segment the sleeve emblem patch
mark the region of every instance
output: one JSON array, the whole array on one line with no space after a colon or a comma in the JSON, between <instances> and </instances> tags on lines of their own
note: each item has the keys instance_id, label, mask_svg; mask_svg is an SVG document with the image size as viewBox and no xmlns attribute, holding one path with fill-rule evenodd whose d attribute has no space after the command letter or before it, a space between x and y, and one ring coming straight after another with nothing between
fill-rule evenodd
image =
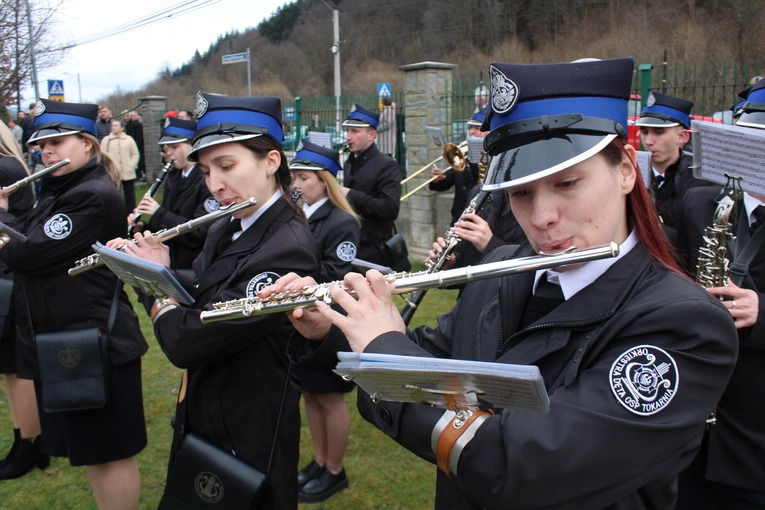
<instances>
[{"instance_id":1,"label":"sleeve emblem patch","mask_svg":"<svg viewBox=\"0 0 765 510\"><path fill-rule=\"evenodd\" d=\"M353 243L348 241L349 242L344 242L339 245L336 251L338 257L342 260L348 262L352 261L356 257L357 249Z\"/></svg>"},{"instance_id":2,"label":"sleeve emblem patch","mask_svg":"<svg viewBox=\"0 0 765 510\"><path fill-rule=\"evenodd\" d=\"M619 403L631 412L638 415L647 416L657 413L667 407L677 392L679 381L679 372L675 361L665 350L649 345L640 345L632 348L619 355L612 365L609 375L609 381L613 392Z\"/></svg>"},{"instance_id":3,"label":"sleeve emblem patch","mask_svg":"<svg viewBox=\"0 0 765 510\"><path fill-rule=\"evenodd\" d=\"M250 298L256 297L256 292L258 292L267 286L273 285L280 275L274 272L267 271L257 275L250 280L247 287L246 296Z\"/></svg>"},{"instance_id":4,"label":"sleeve emblem patch","mask_svg":"<svg viewBox=\"0 0 765 510\"><path fill-rule=\"evenodd\" d=\"M63 239L69 236L71 233L73 225L72 221L66 214L57 214L47 220L47 221L44 225L44 231L47 236L52 239L57 240Z\"/></svg>"},{"instance_id":5,"label":"sleeve emblem patch","mask_svg":"<svg viewBox=\"0 0 765 510\"><path fill-rule=\"evenodd\" d=\"M204 204L204 207L207 212L210 213L214 212L220 209L220 203L213 197L207 198Z\"/></svg>"}]
</instances>

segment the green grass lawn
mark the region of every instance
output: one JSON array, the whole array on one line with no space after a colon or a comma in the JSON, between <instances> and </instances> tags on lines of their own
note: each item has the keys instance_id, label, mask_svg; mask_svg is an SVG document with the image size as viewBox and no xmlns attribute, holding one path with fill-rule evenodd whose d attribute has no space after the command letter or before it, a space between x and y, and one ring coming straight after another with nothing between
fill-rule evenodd
<instances>
[{"instance_id":1,"label":"green grass lawn","mask_svg":"<svg viewBox=\"0 0 765 510\"><path fill-rule=\"evenodd\" d=\"M416 509L433 507L436 468L403 449L361 418L355 408L356 390L346 398L352 410L352 430L344 464L350 480L350 488L336 495L325 503L300 505L304 509ZM170 364L158 346L148 319L142 308L134 305L139 315L143 332L151 347L142 360L144 402L149 442L147 447L138 457L142 487L140 509L155 509L162 495L172 432L169 422L174 410L181 371ZM72 468L66 459L57 458L45 472L36 469L20 480L0 481L0 509L19 510L44 509L49 510L96 509L84 468ZM411 324L435 324L435 318L452 307L456 299L456 291L430 290ZM0 456L4 456L12 444L12 424L5 392L0 390ZM312 459L312 448L308 428L303 418L300 468ZM61 306L77 306L73 303Z\"/></svg>"}]
</instances>

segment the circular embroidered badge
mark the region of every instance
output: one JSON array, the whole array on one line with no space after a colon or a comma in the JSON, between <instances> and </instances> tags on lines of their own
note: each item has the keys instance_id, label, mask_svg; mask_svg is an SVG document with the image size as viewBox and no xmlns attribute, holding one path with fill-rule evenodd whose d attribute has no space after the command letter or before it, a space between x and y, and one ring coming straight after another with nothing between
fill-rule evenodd
<instances>
[{"instance_id":1,"label":"circular embroidered badge","mask_svg":"<svg viewBox=\"0 0 765 510\"><path fill-rule=\"evenodd\" d=\"M247 297L255 297L256 293L265 287L273 284L281 276L274 272L267 271L262 273L261 273L252 278L248 284L246 293Z\"/></svg>"},{"instance_id":2,"label":"circular embroidered badge","mask_svg":"<svg viewBox=\"0 0 765 510\"><path fill-rule=\"evenodd\" d=\"M200 90L195 97L195 103L196 109L195 113L197 118L198 119L202 118L207 111L209 104L204 95Z\"/></svg>"},{"instance_id":3,"label":"circular embroidered badge","mask_svg":"<svg viewBox=\"0 0 765 510\"><path fill-rule=\"evenodd\" d=\"M651 415L659 412L669 404L676 394L679 382L679 371L673 358L663 349L649 345L642 345L631 348L620 355L613 363L609 375L609 381L613 392L620 404L633 413L643 416Z\"/></svg>"},{"instance_id":4,"label":"circular embroidered badge","mask_svg":"<svg viewBox=\"0 0 765 510\"><path fill-rule=\"evenodd\" d=\"M209 472L202 472L195 478L194 487L196 493L201 500L207 503L217 503L223 498L224 492L224 487L221 479L214 474Z\"/></svg>"},{"instance_id":5,"label":"circular embroidered badge","mask_svg":"<svg viewBox=\"0 0 765 510\"><path fill-rule=\"evenodd\" d=\"M220 203L213 197L207 198L204 204L204 207L207 212L210 213L214 212L220 209Z\"/></svg>"},{"instance_id":6,"label":"circular embroidered badge","mask_svg":"<svg viewBox=\"0 0 765 510\"><path fill-rule=\"evenodd\" d=\"M342 260L348 262L352 261L356 257L357 249L355 245L351 242L342 242L338 247L336 251L338 257Z\"/></svg>"},{"instance_id":7,"label":"circular embroidered badge","mask_svg":"<svg viewBox=\"0 0 765 510\"><path fill-rule=\"evenodd\" d=\"M41 116L46 110L46 108L43 102L38 98L36 103L34 112L37 117Z\"/></svg>"},{"instance_id":8,"label":"circular embroidered badge","mask_svg":"<svg viewBox=\"0 0 765 510\"><path fill-rule=\"evenodd\" d=\"M646 102L646 106L649 107L651 107L655 105L656 99L653 93L654 92L651 92L648 97Z\"/></svg>"},{"instance_id":9,"label":"circular embroidered badge","mask_svg":"<svg viewBox=\"0 0 765 510\"><path fill-rule=\"evenodd\" d=\"M47 221L44 225L44 231L47 236L53 239L58 240L63 239L69 236L72 230L73 224L71 219L66 214L56 214Z\"/></svg>"}]
</instances>

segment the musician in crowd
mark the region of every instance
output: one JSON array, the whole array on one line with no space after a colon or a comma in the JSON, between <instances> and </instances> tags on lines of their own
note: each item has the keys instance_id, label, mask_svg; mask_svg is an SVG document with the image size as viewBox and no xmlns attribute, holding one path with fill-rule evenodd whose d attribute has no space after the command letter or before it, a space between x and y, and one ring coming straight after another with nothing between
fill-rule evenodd
<instances>
[{"instance_id":1,"label":"musician in crowd","mask_svg":"<svg viewBox=\"0 0 765 510\"><path fill-rule=\"evenodd\" d=\"M293 270L319 276L319 263L315 239L290 193L291 173L281 145L283 141L281 100L275 97L233 97L199 92L196 97L197 128L188 157L197 163L211 192L223 207L255 197L257 204L211 226L202 252L193 265L195 277L175 273L196 301L187 307L170 300L156 302L151 310L155 336L171 363L187 370L177 408L170 471L184 468L176 462L179 445L189 433L200 437L226 453L268 475L259 508L297 509L298 496L297 473L300 421L298 388L288 381L287 341L294 331L284 314L255 317L242 321L201 324L200 312L218 301L254 296L257 290ZM147 233L134 235L136 243L128 243L124 251L170 266L169 250ZM111 240L109 246L123 244L124 240ZM280 424L272 456L277 420ZM225 492L221 504L226 508Z\"/></svg>"},{"instance_id":2,"label":"musician in crowd","mask_svg":"<svg viewBox=\"0 0 765 510\"><path fill-rule=\"evenodd\" d=\"M141 357L148 348L129 300L116 276L104 266L72 279L67 273L73 261L92 254L95 241L106 242L124 231L127 212L118 187L120 178L111 159L101 152L96 129L97 105L69 103L38 99L34 132L28 142L41 146L43 163L48 167L69 158L71 162L43 178L41 196L29 219L23 225L9 211L8 195L0 196L0 221L26 235L25 243L10 242L0 250L0 258L17 276L18 289L15 293L15 306L22 345L18 357L18 377L34 380L42 432L43 451L51 456L68 457L72 466L87 466L87 474L99 508L139 508L140 479L136 456L147 444L141 385ZM35 338L40 334L97 327L108 336L108 401L104 407L79 411L46 412L42 407L43 392ZM116 319L110 319L111 310L116 310Z\"/></svg>"},{"instance_id":3,"label":"musician in crowd","mask_svg":"<svg viewBox=\"0 0 765 510\"><path fill-rule=\"evenodd\" d=\"M351 153L343 167L343 181L342 192L361 219L361 241L358 252L357 258L390 267L391 263L385 250L385 244L395 233L394 222L399 215L401 187L399 166L396 161L379 150L376 143L379 114L354 104L343 125L346 129L346 139Z\"/></svg>"},{"instance_id":4,"label":"musician in crowd","mask_svg":"<svg viewBox=\"0 0 765 510\"><path fill-rule=\"evenodd\" d=\"M468 196L475 185L479 183L479 172L478 161L474 162L465 157L466 166L463 170L453 167L452 162L446 161L451 166L445 170L437 167L432 168L431 177L437 178L427 186L432 191L448 191L454 187L454 198L451 209L452 218L450 224L453 225L458 221L469 202ZM473 114L467 124L469 129L467 137L478 137L483 138L487 133L479 129L485 118L485 108Z\"/></svg>"},{"instance_id":5,"label":"musician in crowd","mask_svg":"<svg viewBox=\"0 0 765 510\"><path fill-rule=\"evenodd\" d=\"M33 381L17 377L16 358L18 337L16 331L15 309L12 298L14 276L0 263L3 273L0 287L0 373L4 374L5 388L14 431L14 440L7 456L0 460L0 480L20 478L37 466L44 467L49 463L49 456L42 451L42 441L40 437L40 425ZM22 153L11 131L0 120L0 187L7 187L28 176L29 172ZM32 210L35 201L32 186L27 186L9 196L9 213L23 223Z\"/></svg>"},{"instance_id":6,"label":"musician in crowd","mask_svg":"<svg viewBox=\"0 0 765 510\"><path fill-rule=\"evenodd\" d=\"M192 148L190 141L197 127L196 121L181 120L177 118L168 117L165 122L165 126L162 137L158 143L168 158L172 159L174 168L164 180L162 206L152 196L144 196L133 213L128 218L128 224L133 223L136 213L149 220L145 227L141 222L137 226L136 232L145 229L155 232L173 227L217 210L220 205L210 192L205 182L205 178L197 164L186 159ZM169 248L172 269L191 269L193 262L202 250L208 233L208 226L201 226L182 236L175 237L166 243Z\"/></svg>"},{"instance_id":7,"label":"musician in crowd","mask_svg":"<svg viewBox=\"0 0 765 510\"><path fill-rule=\"evenodd\" d=\"M355 352L441 357L538 366L550 397L549 414L515 410L475 411L464 426L456 428L454 412L415 403L374 402L360 390L358 404L363 416L402 445L427 461L443 463L437 479L436 508L623 508L672 508L678 474L689 464L700 446L709 410L714 407L731 374L736 356L735 326L725 306L680 273L636 167L634 148L627 143L627 108L634 62L628 59L543 65L492 64L486 146L493 160L485 190L506 189L513 211L529 240L516 253L521 257L618 243L619 257L547 270L533 271L469 283L453 311L438 319L438 326L406 331L385 279L375 271L345 276L360 300L333 287L331 294L348 315L339 314L323 303L289 312L294 325L304 337L324 342L295 339L289 349L294 362L332 365L344 342L334 335L340 330ZM294 274L260 295L312 282L309 278L294 280ZM498 262L514 255L502 247L485 260Z\"/></svg>"},{"instance_id":8,"label":"musician in crowd","mask_svg":"<svg viewBox=\"0 0 765 510\"><path fill-rule=\"evenodd\" d=\"M478 178L478 163L469 162L470 171L456 172L452 168L444 172L434 168L433 175L443 176L443 179L430 184L430 188L437 191L449 189L444 187L435 188L433 184L454 181L455 196L452 208L453 221L451 229L464 241L456 245L442 269L478 264L482 258L496 248L508 244L519 245L526 240L525 234L513 215L505 191L492 191L477 211L463 214L467 205L481 192L481 185ZM470 127L469 136L485 137L489 131L481 131L481 125L485 118L485 109L473 115L468 123ZM426 263L440 257L447 244L443 237L439 237L434 244Z\"/></svg>"},{"instance_id":9,"label":"musician in crowd","mask_svg":"<svg viewBox=\"0 0 765 510\"><path fill-rule=\"evenodd\" d=\"M671 241L675 238L677 218L681 212L684 194L691 188L702 186L716 186L710 182L695 178L691 169L692 155L682 150L690 139L690 113L693 107L693 102L651 91L640 117L635 124L640 130L640 139L646 151L651 152L651 192L657 212Z\"/></svg>"},{"instance_id":10,"label":"musician in crowd","mask_svg":"<svg viewBox=\"0 0 765 510\"><path fill-rule=\"evenodd\" d=\"M355 257L360 237L359 219L342 194L336 178L340 168L338 151L322 147L305 140L298 146L295 158L290 165L294 180L293 187L299 194L308 223L318 245L321 262L320 281L327 282L340 280L353 269L352 262ZM305 403L305 412L314 448L314 459L298 473L299 499L303 502L321 502L348 486L348 479L342 463L350 432L350 414L344 396L356 386L328 370L318 371L295 366L294 371L299 380Z\"/></svg>"},{"instance_id":11,"label":"musician in crowd","mask_svg":"<svg viewBox=\"0 0 765 510\"><path fill-rule=\"evenodd\" d=\"M707 428L701 450L692 464L680 477L677 510L693 509L728 510L765 508L765 410L761 404L765 396L765 266L765 245L761 242L765 234L765 197L744 192L743 200L729 214L729 235L737 237L726 245L735 251L732 261L731 276L738 280L727 279L727 286L717 286L708 289L711 294L719 297L732 316L738 331L739 356L730 382L715 411L715 423ZM699 262L699 248L704 247L705 228L711 226L722 194L719 188L704 187L689 190L685 197L682 229L688 242L689 266L695 270ZM765 81L747 90L738 125L765 130ZM711 264L721 268L721 260Z\"/></svg>"}]
</instances>

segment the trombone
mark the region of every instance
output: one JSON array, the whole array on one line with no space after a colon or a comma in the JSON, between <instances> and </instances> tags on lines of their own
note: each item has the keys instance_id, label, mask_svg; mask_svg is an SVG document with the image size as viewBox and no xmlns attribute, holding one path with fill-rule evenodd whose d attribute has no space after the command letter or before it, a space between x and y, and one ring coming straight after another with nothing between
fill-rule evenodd
<instances>
[{"instance_id":1,"label":"trombone","mask_svg":"<svg viewBox=\"0 0 765 510\"><path fill-rule=\"evenodd\" d=\"M446 143L442 156L429 163L405 179L400 182L403 184L420 173L429 168L437 162L443 159L448 162L452 169L458 172L464 171L467 166L467 162L468 144L466 140L458 145L451 143ZM435 175L401 198L401 201L403 201L438 178L439 177Z\"/></svg>"}]
</instances>

